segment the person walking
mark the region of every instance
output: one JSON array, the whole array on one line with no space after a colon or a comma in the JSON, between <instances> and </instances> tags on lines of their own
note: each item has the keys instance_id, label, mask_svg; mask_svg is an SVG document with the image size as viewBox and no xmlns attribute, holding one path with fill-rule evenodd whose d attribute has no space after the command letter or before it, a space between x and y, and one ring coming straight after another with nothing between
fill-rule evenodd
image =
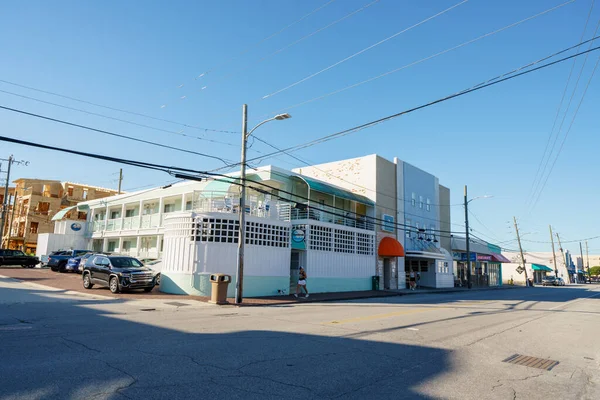
<instances>
[{"instance_id":1,"label":"person walking","mask_svg":"<svg viewBox=\"0 0 600 400\"><path fill-rule=\"evenodd\" d=\"M306 272L302 266L300 266L299 271L299 277L296 289L296 293L294 295L297 299L302 287L302 290L303 288L306 294L305 298L309 298L309 294L306 283L307 276Z\"/></svg>"},{"instance_id":2,"label":"person walking","mask_svg":"<svg viewBox=\"0 0 600 400\"><path fill-rule=\"evenodd\" d=\"M416 278L414 270L411 270L410 273L409 278L409 282L410 290L415 290L416 284Z\"/></svg>"}]
</instances>

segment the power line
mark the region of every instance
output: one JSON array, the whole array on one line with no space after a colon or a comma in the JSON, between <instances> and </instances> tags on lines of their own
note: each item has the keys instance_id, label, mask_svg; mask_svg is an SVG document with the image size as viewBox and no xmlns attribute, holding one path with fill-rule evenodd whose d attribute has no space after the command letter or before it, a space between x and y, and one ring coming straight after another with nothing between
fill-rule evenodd
<instances>
[{"instance_id":1,"label":"power line","mask_svg":"<svg viewBox=\"0 0 600 400\"><path fill-rule=\"evenodd\" d=\"M528 202L532 198L535 193L534 187L537 188L538 184L538 175L546 157L546 153L554 132L566 94L576 63L577 59L574 59L558 106L556 112L556 113L543 153L532 183L530 187L529 195L527 196ZM579 41L582 42L595 4L595 0L592 0L591 4L583 30L581 35ZM580 46L578 46L577 49L578 51ZM547 155L550 157L551 153Z\"/></svg>"},{"instance_id":2,"label":"power line","mask_svg":"<svg viewBox=\"0 0 600 400\"><path fill-rule=\"evenodd\" d=\"M231 164L231 163L219 157L186 149L175 147L141 139L107 131L78 124L33 113L0 105L0 109L18 113L66 125L88 130L112 136L130 140L155 146L168 149L201 156L218 160L227 165Z\"/></svg>"},{"instance_id":3,"label":"power line","mask_svg":"<svg viewBox=\"0 0 600 400\"><path fill-rule=\"evenodd\" d=\"M386 42L406 32L450 11L455 8L469 1L470 0L462 0L462 1L442 11L419 22L394 34L347 57L327 67L308 76L285 87L262 97L264 99L274 96L302 83L347 61Z\"/></svg>"},{"instance_id":4,"label":"power line","mask_svg":"<svg viewBox=\"0 0 600 400\"><path fill-rule=\"evenodd\" d=\"M416 65L468 45L511 28L560 8L575 1L576 0L571 0L529 17L503 27L462 43L413 62L368 79L345 87L311 99L280 109L274 113L279 113L285 111L338 94L345 91L376 80ZM583 36L580 40L583 40Z\"/></svg>"},{"instance_id":5,"label":"power line","mask_svg":"<svg viewBox=\"0 0 600 400\"><path fill-rule=\"evenodd\" d=\"M240 134L240 132L213 129L196 126L185 123L152 116L119 108L108 106L74 97L50 91L40 89L5 80L0 79L0 83L4 83L10 85L46 94L70 100L97 107L128 114L150 119L176 125L207 132L235 134Z\"/></svg>"},{"instance_id":6,"label":"power line","mask_svg":"<svg viewBox=\"0 0 600 400\"><path fill-rule=\"evenodd\" d=\"M192 138L204 141L226 145L239 148L240 146L234 144L192 135L185 134L183 130L179 131L173 131L131 121L102 114L89 111L51 102L28 96L4 90L0 90L0 93L3 93L38 102L70 110L79 112L112 120L144 128L177 135L180 136Z\"/></svg>"},{"instance_id":7,"label":"power line","mask_svg":"<svg viewBox=\"0 0 600 400\"><path fill-rule=\"evenodd\" d=\"M235 178L221 174L216 174L206 171L200 171L191 169L144 162L114 157L95 154L67 149L0 136L0 141L2 141L66 153L79 155L81 156L130 165L137 167L155 170L167 173L181 179L197 180L204 179L208 176L213 177L218 177L214 180L224 180L221 178L227 178L226 182L238 185L246 184L245 185L258 191L263 190L251 184L255 184L275 190L280 193L284 193L296 198L310 201L310 199L269 185L259 181L252 181L247 178L245 183L239 183L240 178ZM318 207L310 206L312 209L337 216L357 221L361 219L350 217L345 214L340 214L324 209ZM390 223L379 218L373 217L368 217L368 221L376 225L383 226ZM392 224L399 230L407 231L405 230L415 231L416 228L396 222ZM458 233L456 232L437 229L429 229L432 232L447 233ZM278 195L270 194L273 196L286 201L292 202L292 200ZM328 208L340 210L346 213L349 211L338 207L330 207ZM380 224L372 222L377 220ZM419 230L419 233L427 233Z\"/></svg>"},{"instance_id":8,"label":"power line","mask_svg":"<svg viewBox=\"0 0 600 400\"><path fill-rule=\"evenodd\" d=\"M343 21L379 2L381 0L375 0L330 23L314 31L271 53L258 59L252 63L246 63L244 67L226 75L217 81L202 87L201 91L222 82L229 78L262 62L286 50L311 37Z\"/></svg>"},{"instance_id":9,"label":"power line","mask_svg":"<svg viewBox=\"0 0 600 400\"><path fill-rule=\"evenodd\" d=\"M264 156L247 160L249 162L270 157L285 152L295 151L326 142L373 126L428 107L495 85L510 80L563 62L568 60L600 49L600 47L595 47L585 51L579 52L552 62L518 73L511 75L513 71L499 76L507 76L501 79L494 78L483 83L478 84L473 87L421 105L372 121L319 138L311 141L286 148L279 151L269 153ZM576 46L560 51L542 59L527 65L534 65L540 62L570 50ZM598 36L589 40L597 40ZM521 67L518 70L525 68Z\"/></svg>"},{"instance_id":10,"label":"power line","mask_svg":"<svg viewBox=\"0 0 600 400\"><path fill-rule=\"evenodd\" d=\"M566 133L562 141L558 151L549 171L545 178L544 182L539 191L531 210L533 210L537 204L546 185L548 180L552 173L558 159L561 153L565 143L570 133L574 123L589 87L597 69L600 62L600 56L599 56L591 75L588 81L584 91L576 109L572 118L570 124Z\"/></svg>"}]
</instances>

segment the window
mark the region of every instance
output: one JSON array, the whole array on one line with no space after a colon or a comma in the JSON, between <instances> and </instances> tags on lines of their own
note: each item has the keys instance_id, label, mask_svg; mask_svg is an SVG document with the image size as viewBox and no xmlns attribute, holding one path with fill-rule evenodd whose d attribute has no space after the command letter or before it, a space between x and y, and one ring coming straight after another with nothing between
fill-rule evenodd
<instances>
[{"instance_id":1,"label":"window","mask_svg":"<svg viewBox=\"0 0 600 400\"><path fill-rule=\"evenodd\" d=\"M82 195L83 200L89 199L88 198L88 189L86 188L87 189L83 189L83 197Z\"/></svg>"},{"instance_id":2,"label":"window","mask_svg":"<svg viewBox=\"0 0 600 400\"><path fill-rule=\"evenodd\" d=\"M185 206L185 210L192 210L192 201L186 201Z\"/></svg>"},{"instance_id":3,"label":"window","mask_svg":"<svg viewBox=\"0 0 600 400\"><path fill-rule=\"evenodd\" d=\"M85 220L87 217L87 213L85 212L78 212L78 219L83 220Z\"/></svg>"},{"instance_id":4,"label":"window","mask_svg":"<svg viewBox=\"0 0 600 400\"><path fill-rule=\"evenodd\" d=\"M354 232L345 230L335 229L334 244L334 251L344 253L354 253Z\"/></svg>"},{"instance_id":5,"label":"window","mask_svg":"<svg viewBox=\"0 0 600 400\"><path fill-rule=\"evenodd\" d=\"M422 209L423 209L423 196L419 196L419 208Z\"/></svg>"},{"instance_id":6,"label":"window","mask_svg":"<svg viewBox=\"0 0 600 400\"><path fill-rule=\"evenodd\" d=\"M50 203L48 202L39 202L37 208L38 211L42 214L48 214L49 209L50 207Z\"/></svg>"},{"instance_id":7,"label":"window","mask_svg":"<svg viewBox=\"0 0 600 400\"><path fill-rule=\"evenodd\" d=\"M38 229L39 223L37 222L31 222L30 227L30 233L35 234L39 233L38 232Z\"/></svg>"},{"instance_id":8,"label":"window","mask_svg":"<svg viewBox=\"0 0 600 400\"><path fill-rule=\"evenodd\" d=\"M362 233L356 233L357 237L357 254L364 255L374 255L374 236L370 234Z\"/></svg>"},{"instance_id":9,"label":"window","mask_svg":"<svg viewBox=\"0 0 600 400\"><path fill-rule=\"evenodd\" d=\"M435 233L435 227L434 225L430 225L428 239L431 239L429 240L433 241L435 237L434 231Z\"/></svg>"},{"instance_id":10,"label":"window","mask_svg":"<svg viewBox=\"0 0 600 400\"><path fill-rule=\"evenodd\" d=\"M413 191L411 199L411 204L414 208L416 205L416 195Z\"/></svg>"},{"instance_id":11,"label":"window","mask_svg":"<svg viewBox=\"0 0 600 400\"><path fill-rule=\"evenodd\" d=\"M427 211L431 211L431 203L429 198L427 198L426 201L426 209Z\"/></svg>"},{"instance_id":12,"label":"window","mask_svg":"<svg viewBox=\"0 0 600 400\"><path fill-rule=\"evenodd\" d=\"M410 219L406 219L405 222L405 234L407 238L411 238L412 236L411 232L412 230L412 222Z\"/></svg>"},{"instance_id":13,"label":"window","mask_svg":"<svg viewBox=\"0 0 600 400\"><path fill-rule=\"evenodd\" d=\"M127 211L126 209L125 215L127 218L132 217L135 215L135 209L128 209Z\"/></svg>"},{"instance_id":14,"label":"window","mask_svg":"<svg viewBox=\"0 0 600 400\"><path fill-rule=\"evenodd\" d=\"M246 221L246 244L253 245L288 248L290 245L290 228L266 223L262 223ZM239 221L219 218L204 218L197 224L195 240L205 242L230 243L238 243L238 239Z\"/></svg>"},{"instance_id":15,"label":"window","mask_svg":"<svg viewBox=\"0 0 600 400\"><path fill-rule=\"evenodd\" d=\"M168 213L176 211L175 210L175 204L165 204L163 210L164 213Z\"/></svg>"},{"instance_id":16,"label":"window","mask_svg":"<svg viewBox=\"0 0 600 400\"><path fill-rule=\"evenodd\" d=\"M67 190L68 196L71 197L73 196L74 188L71 186L69 186Z\"/></svg>"},{"instance_id":17,"label":"window","mask_svg":"<svg viewBox=\"0 0 600 400\"><path fill-rule=\"evenodd\" d=\"M111 211L110 218L111 219L116 219L120 217L120 211Z\"/></svg>"}]
</instances>

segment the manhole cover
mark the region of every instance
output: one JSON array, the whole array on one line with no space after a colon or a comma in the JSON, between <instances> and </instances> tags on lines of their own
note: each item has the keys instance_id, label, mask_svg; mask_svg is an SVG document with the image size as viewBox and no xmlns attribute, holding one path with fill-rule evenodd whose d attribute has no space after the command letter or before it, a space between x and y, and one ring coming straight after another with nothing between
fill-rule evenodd
<instances>
[{"instance_id":1,"label":"manhole cover","mask_svg":"<svg viewBox=\"0 0 600 400\"><path fill-rule=\"evenodd\" d=\"M171 305L176 307L189 306L189 304L178 302L167 302L164 304L169 305Z\"/></svg>"},{"instance_id":2,"label":"manhole cover","mask_svg":"<svg viewBox=\"0 0 600 400\"><path fill-rule=\"evenodd\" d=\"M559 361L551 360L517 354L515 354L502 361L504 362L535 368L551 371L550 370L554 367L559 364Z\"/></svg>"}]
</instances>

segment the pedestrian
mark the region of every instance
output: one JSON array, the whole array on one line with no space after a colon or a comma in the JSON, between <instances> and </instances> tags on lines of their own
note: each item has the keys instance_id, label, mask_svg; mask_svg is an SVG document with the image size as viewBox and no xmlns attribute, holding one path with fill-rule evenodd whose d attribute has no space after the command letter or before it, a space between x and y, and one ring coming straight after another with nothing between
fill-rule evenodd
<instances>
[{"instance_id":1,"label":"pedestrian","mask_svg":"<svg viewBox=\"0 0 600 400\"><path fill-rule=\"evenodd\" d=\"M420 283L421 277L419 272L417 272L416 277L416 288L419 288L420 287Z\"/></svg>"},{"instance_id":2,"label":"pedestrian","mask_svg":"<svg viewBox=\"0 0 600 400\"><path fill-rule=\"evenodd\" d=\"M409 284L410 290L415 290L416 282L416 278L415 273L412 269L410 272L409 279Z\"/></svg>"},{"instance_id":3,"label":"pedestrian","mask_svg":"<svg viewBox=\"0 0 600 400\"><path fill-rule=\"evenodd\" d=\"M300 266L299 271L299 277L296 289L296 293L294 295L297 299L302 287L307 295L304 297L308 298L309 296L309 291L308 293L306 282L307 276L306 272L302 266Z\"/></svg>"}]
</instances>

